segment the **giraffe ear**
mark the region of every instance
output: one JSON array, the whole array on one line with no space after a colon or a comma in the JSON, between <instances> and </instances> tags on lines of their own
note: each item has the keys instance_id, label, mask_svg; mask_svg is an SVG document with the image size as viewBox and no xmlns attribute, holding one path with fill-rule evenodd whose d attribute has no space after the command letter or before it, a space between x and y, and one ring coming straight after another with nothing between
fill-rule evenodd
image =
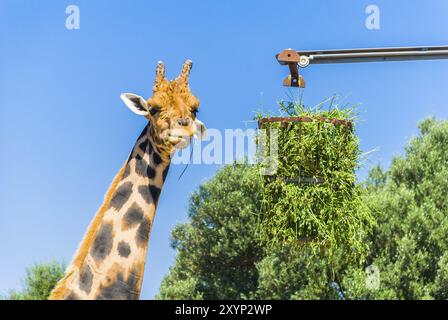
<instances>
[{"instance_id":1,"label":"giraffe ear","mask_svg":"<svg viewBox=\"0 0 448 320\"><path fill-rule=\"evenodd\" d=\"M207 134L206 133L206 128L204 124L204 123L197 119L195 119L196 129L197 127L196 135L199 139L203 139L205 138Z\"/></svg>"},{"instance_id":2,"label":"giraffe ear","mask_svg":"<svg viewBox=\"0 0 448 320\"><path fill-rule=\"evenodd\" d=\"M120 95L120 96L128 108L132 110L136 114L145 116L148 115L148 106L145 99L140 96L130 93L124 93Z\"/></svg>"}]
</instances>

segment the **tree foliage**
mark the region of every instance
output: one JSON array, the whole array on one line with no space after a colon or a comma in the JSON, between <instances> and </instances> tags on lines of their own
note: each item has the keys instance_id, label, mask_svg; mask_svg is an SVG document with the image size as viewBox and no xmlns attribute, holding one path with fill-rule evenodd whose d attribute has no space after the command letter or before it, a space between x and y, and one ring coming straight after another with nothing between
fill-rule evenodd
<instances>
[{"instance_id":1,"label":"tree foliage","mask_svg":"<svg viewBox=\"0 0 448 320\"><path fill-rule=\"evenodd\" d=\"M371 207L375 210L378 225L371 237L372 249L368 261L377 267L380 273L380 286L376 288L366 288L365 274L360 270L355 268L348 270L344 283L348 298L409 299L448 299L448 293L448 201L447 197L448 185L448 121L439 121L430 117L419 124L420 133L406 146L404 155L394 158L388 171L384 172L378 167L371 170L367 185Z\"/></svg>"},{"instance_id":2,"label":"tree foliage","mask_svg":"<svg viewBox=\"0 0 448 320\"><path fill-rule=\"evenodd\" d=\"M26 269L26 276L24 280L24 288L20 291L12 291L7 299L12 300L46 300L57 283L64 275L65 268L64 264L57 262L45 263L36 264Z\"/></svg>"},{"instance_id":3,"label":"tree foliage","mask_svg":"<svg viewBox=\"0 0 448 320\"><path fill-rule=\"evenodd\" d=\"M192 196L189 208L190 221L176 227L172 234L172 245L178 252L177 260L163 281L158 299L340 299L448 299L448 201L446 196L448 188L448 121L439 121L432 118L424 121L419 126L420 132L405 148L403 155L394 158L389 169L385 171L378 166L371 169L369 177L365 183L366 201L376 221L373 231L365 240L371 245L364 265L348 263L341 256L341 250L328 261L325 251L314 253L305 247L300 248L283 245L268 247L261 245L256 236L259 213L261 209L261 180L256 169L246 165L227 166L220 170L215 177L201 186ZM378 271L378 283L369 281L371 267Z\"/></svg>"},{"instance_id":4,"label":"tree foliage","mask_svg":"<svg viewBox=\"0 0 448 320\"><path fill-rule=\"evenodd\" d=\"M238 165L224 167L213 179L205 183L191 196L189 210L190 223L178 225L172 233L172 245L178 252L176 264L171 268L169 276L164 279L159 297L163 299L236 299L243 298L256 289L257 281L257 271L254 267L255 263L260 260L262 250L258 245L254 236L260 209L260 199L259 195L260 181L257 172L246 166Z\"/></svg>"}]
</instances>

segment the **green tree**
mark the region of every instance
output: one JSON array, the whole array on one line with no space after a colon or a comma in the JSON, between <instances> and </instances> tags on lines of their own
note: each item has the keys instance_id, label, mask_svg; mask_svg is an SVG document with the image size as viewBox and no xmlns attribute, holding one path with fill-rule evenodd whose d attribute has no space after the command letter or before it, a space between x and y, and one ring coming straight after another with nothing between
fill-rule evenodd
<instances>
[{"instance_id":1,"label":"green tree","mask_svg":"<svg viewBox=\"0 0 448 320\"><path fill-rule=\"evenodd\" d=\"M260 181L257 171L247 165L233 165L225 167L217 173L213 179L201 185L198 191L194 192L190 199L189 212L190 222L176 226L172 233L172 245L178 252L176 263L171 269L169 274L163 281L158 298L163 299L240 299L246 297L257 288L257 271L254 264L260 259L262 251L254 237L260 208Z\"/></svg>"},{"instance_id":2,"label":"green tree","mask_svg":"<svg viewBox=\"0 0 448 320\"><path fill-rule=\"evenodd\" d=\"M379 269L380 283L378 287L369 286L364 270L354 268L349 270L344 280L344 286L348 298L359 299L448 299L448 201L447 197L448 185L448 121L441 121L431 118L421 122L419 126L420 133L409 142L403 155L394 158L389 169L386 173L378 167L372 168L366 187L370 194L370 205L375 211L378 225L370 239L372 244L369 263Z\"/></svg>"},{"instance_id":3,"label":"green tree","mask_svg":"<svg viewBox=\"0 0 448 320\"><path fill-rule=\"evenodd\" d=\"M192 196L189 208L190 222L177 226L172 235L172 245L178 252L176 262L162 283L158 299L243 299L247 298L270 299L448 299L448 200L446 196L448 188L448 122L428 119L419 124L420 132L406 147L403 156L395 157L387 172L379 167L373 167L365 184L366 200L374 215L376 222L375 228L366 240L371 244L365 265L346 264L339 253L329 262L324 252L312 252L308 249L275 246L268 248L261 246L257 238L258 219L261 208L261 183L256 168L244 165L227 166L220 170L214 178L204 184ZM379 272L379 283L370 281L365 267L375 267Z\"/></svg>"},{"instance_id":4,"label":"green tree","mask_svg":"<svg viewBox=\"0 0 448 320\"><path fill-rule=\"evenodd\" d=\"M251 298L262 299L339 299L340 297L338 280L337 276L341 268L337 266L329 264L328 256L324 252L320 254L312 251L309 247L304 247L300 248L294 247L284 246L282 247L271 247L263 258L255 265L259 275L257 292ZM333 255L332 259L338 261Z\"/></svg>"},{"instance_id":5,"label":"green tree","mask_svg":"<svg viewBox=\"0 0 448 320\"><path fill-rule=\"evenodd\" d=\"M257 235L259 224L261 205L261 180L257 167L235 164L221 169L214 178L202 185L191 197L189 209L190 222L176 226L172 233L172 247L178 251L176 262L161 284L158 299L289 299L325 297L329 299L338 298L338 290L331 286L334 277L327 265L328 261L323 255L317 256L308 248L299 249L291 247L270 246L268 250L261 245Z\"/></svg>"},{"instance_id":6,"label":"green tree","mask_svg":"<svg viewBox=\"0 0 448 320\"><path fill-rule=\"evenodd\" d=\"M26 276L24 280L24 288L20 291L12 291L7 299L14 300L46 300L57 283L63 276L65 268L64 264L57 262L50 262L48 263L44 263L36 264L31 267L26 269Z\"/></svg>"}]
</instances>

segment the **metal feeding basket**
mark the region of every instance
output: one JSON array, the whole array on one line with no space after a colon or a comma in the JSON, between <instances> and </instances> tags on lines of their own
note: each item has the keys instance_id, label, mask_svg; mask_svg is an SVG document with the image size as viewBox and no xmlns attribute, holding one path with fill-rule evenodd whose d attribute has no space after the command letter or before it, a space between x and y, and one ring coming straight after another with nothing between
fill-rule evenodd
<instances>
[{"instance_id":1,"label":"metal feeding basket","mask_svg":"<svg viewBox=\"0 0 448 320\"><path fill-rule=\"evenodd\" d=\"M258 147L263 144L272 153L270 145L277 141L277 169L269 175L263 175L263 208L260 223L260 237L265 244L293 244L324 248L330 252L334 252L340 247L353 249L353 257L362 251L363 244L358 232L369 218L369 212L362 200L356 181L356 170L360 154L359 141L354 131L353 121L348 120L308 115L292 117L272 117L258 119L258 127L267 139L258 139ZM275 137L272 129L276 129Z\"/></svg>"}]
</instances>

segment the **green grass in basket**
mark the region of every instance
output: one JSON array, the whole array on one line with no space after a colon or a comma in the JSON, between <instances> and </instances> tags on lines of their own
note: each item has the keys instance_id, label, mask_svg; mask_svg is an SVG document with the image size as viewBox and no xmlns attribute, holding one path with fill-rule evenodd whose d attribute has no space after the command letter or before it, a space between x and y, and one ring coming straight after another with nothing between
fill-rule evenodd
<instances>
[{"instance_id":1,"label":"green grass in basket","mask_svg":"<svg viewBox=\"0 0 448 320\"><path fill-rule=\"evenodd\" d=\"M310 123L289 123L282 127L280 123L263 123L263 129L275 128L279 130L278 153L278 171L273 177L264 177L263 194L263 211L260 222L260 238L267 246L283 244L303 246L309 246L316 250L325 250L330 259L338 250L349 261L362 261L367 250L365 238L373 222L370 210L365 204L361 187L356 184L356 171L361 153L359 149L359 140L355 132L343 125L315 121ZM328 110L321 110L320 106L313 108L306 108L299 102L280 102L280 108L288 117L305 116L315 118L320 117L356 121L355 107L335 108L333 99ZM298 179L309 181L313 179L322 182L317 184L290 182ZM258 118L264 117L260 114Z\"/></svg>"}]
</instances>

